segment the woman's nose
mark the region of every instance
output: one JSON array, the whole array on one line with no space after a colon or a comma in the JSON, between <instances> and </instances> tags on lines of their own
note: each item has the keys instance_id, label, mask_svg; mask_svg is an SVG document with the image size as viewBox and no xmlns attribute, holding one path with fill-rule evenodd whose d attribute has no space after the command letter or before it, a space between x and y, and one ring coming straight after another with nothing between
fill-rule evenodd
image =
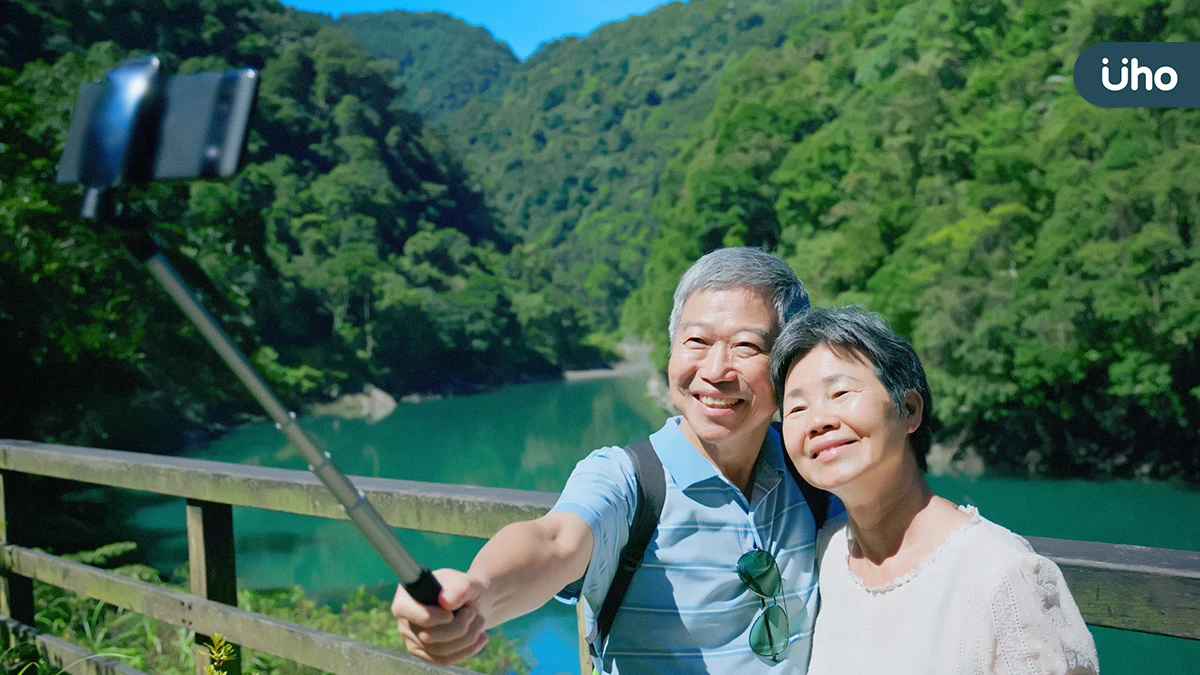
<instances>
[{"instance_id":1,"label":"woman's nose","mask_svg":"<svg viewBox=\"0 0 1200 675\"><path fill-rule=\"evenodd\" d=\"M837 429L840 423L836 416L821 412L815 412L811 418L807 434L809 438L813 438L829 431Z\"/></svg>"}]
</instances>

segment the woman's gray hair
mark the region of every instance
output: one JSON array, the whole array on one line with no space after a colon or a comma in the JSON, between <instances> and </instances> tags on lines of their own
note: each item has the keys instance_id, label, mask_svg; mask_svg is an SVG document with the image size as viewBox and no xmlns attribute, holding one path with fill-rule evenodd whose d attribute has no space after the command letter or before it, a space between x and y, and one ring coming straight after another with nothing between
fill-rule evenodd
<instances>
[{"instance_id":1,"label":"woman's gray hair","mask_svg":"<svg viewBox=\"0 0 1200 675\"><path fill-rule=\"evenodd\" d=\"M916 391L923 401L923 412L920 426L908 436L919 467L924 472L927 467L927 457L932 441L932 427L937 424L932 415L932 398L924 369L914 349L906 339L894 332L880 315L860 307L848 307L841 309L814 308L785 325L772 350L770 370L778 401L782 407L786 377L792 366L815 348L824 346L842 358L865 360L870 363L899 413L904 413L904 398L909 391Z\"/></svg>"},{"instance_id":2,"label":"woman's gray hair","mask_svg":"<svg viewBox=\"0 0 1200 675\"><path fill-rule=\"evenodd\" d=\"M809 308L809 296L798 276L782 259L760 249L748 247L732 247L714 250L701 257L685 272L675 290L673 306L668 327L670 343L673 347L677 328L684 305L689 297L698 291L724 290L746 288L760 291L775 313L776 327L782 327L789 319Z\"/></svg>"}]
</instances>

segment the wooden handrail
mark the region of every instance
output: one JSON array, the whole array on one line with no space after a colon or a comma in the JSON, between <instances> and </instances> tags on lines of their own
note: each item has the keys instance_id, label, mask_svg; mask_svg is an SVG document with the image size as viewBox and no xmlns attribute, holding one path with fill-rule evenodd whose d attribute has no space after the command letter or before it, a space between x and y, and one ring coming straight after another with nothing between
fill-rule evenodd
<instances>
[{"instance_id":1,"label":"wooden handrail","mask_svg":"<svg viewBox=\"0 0 1200 675\"><path fill-rule=\"evenodd\" d=\"M219 633L247 647L284 656L293 661L339 675L411 673L415 675L457 674L470 675L470 670L433 666L412 656L208 600L186 593L136 580L38 551L5 544L0 549L0 566L22 576L46 583L199 633Z\"/></svg>"},{"instance_id":2,"label":"wooden handrail","mask_svg":"<svg viewBox=\"0 0 1200 675\"><path fill-rule=\"evenodd\" d=\"M232 531L230 518L211 516L225 505L252 507L334 519L347 519L317 480L307 472L145 454L0 439L0 470L8 475L31 474L180 497L188 500L194 531L189 531L189 556L217 570L230 566ZM30 577L203 633L219 632L235 643L284 656L334 673L393 672L445 673L465 670L437 668L403 655L236 609L215 599L230 601L230 588L213 591L206 584L193 585L197 593L210 595L212 600L135 581L18 546L20 541L0 542L0 567L13 582ZM1060 565L1086 621L1094 625L1200 640L1200 552L1030 537L1033 548ZM481 538L489 537L506 524L540 516L552 506L556 496L550 493L374 478L351 477L380 511L386 523L395 527ZM0 586L0 609L9 606L5 583ZM333 653L341 655L336 663L328 660Z\"/></svg>"},{"instance_id":3,"label":"wooden handrail","mask_svg":"<svg viewBox=\"0 0 1200 675\"><path fill-rule=\"evenodd\" d=\"M147 454L0 439L0 469L212 502L342 520L348 519L318 480L307 471L269 468ZM553 505L557 495L529 491L375 478L351 477L354 484L365 493L387 523L393 527L487 539L507 523L540 517Z\"/></svg>"},{"instance_id":4,"label":"wooden handrail","mask_svg":"<svg viewBox=\"0 0 1200 675\"><path fill-rule=\"evenodd\" d=\"M1029 541L1036 551L1058 564L1085 619L1091 624L1120 629L1200 640L1200 552L1034 537L1028 537Z\"/></svg>"},{"instance_id":5,"label":"wooden handrail","mask_svg":"<svg viewBox=\"0 0 1200 675\"><path fill-rule=\"evenodd\" d=\"M285 470L127 452L18 441L0 440L0 472L15 478L28 474L180 497L187 500L189 559L196 574L191 581L194 595L181 594L200 602L202 597L236 605L236 574L233 570L232 521L227 512L229 506L244 506L335 519L346 519L346 515L315 477L307 471ZM553 505L554 494L358 477L351 479L370 499L388 524L397 527L485 538L509 522L539 517ZM32 591L26 579L33 578L62 587L63 583L27 574L0 561L0 614L26 616L26 624L32 623ZM253 647L310 665L287 641L274 637L264 640L243 621L239 628L227 622L237 617L230 615L211 624L234 645ZM332 673L407 672L439 673L468 671L431 666L405 656L402 665L388 661L373 671L370 666L378 657L363 653L347 660L345 669L316 665ZM211 630L179 619L129 607L135 611L202 633ZM83 590L79 593L124 607L120 601ZM6 609L10 584L18 591L13 610ZM315 631L308 632L348 643L355 642ZM7 502L0 480L0 509ZM225 670L233 675L238 665L226 664ZM221 579L226 586L216 589L212 580ZM202 674L203 659L197 659L197 672ZM5 530L0 522L0 544ZM424 670L411 670L417 662Z\"/></svg>"}]
</instances>

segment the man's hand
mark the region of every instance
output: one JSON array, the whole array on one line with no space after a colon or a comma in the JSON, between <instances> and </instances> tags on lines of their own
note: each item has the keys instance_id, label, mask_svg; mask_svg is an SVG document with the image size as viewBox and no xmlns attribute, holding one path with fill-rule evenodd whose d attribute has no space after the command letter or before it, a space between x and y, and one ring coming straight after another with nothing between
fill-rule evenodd
<instances>
[{"instance_id":1,"label":"man's hand","mask_svg":"<svg viewBox=\"0 0 1200 675\"><path fill-rule=\"evenodd\" d=\"M420 604L409 595L402 585L398 586L392 605L392 614L397 620L398 629L406 644L409 653L428 662L444 665L455 664L478 653L488 642L486 631L487 619L478 604L484 590L482 584L468 575L452 569L441 569L433 573L442 587L437 607Z\"/></svg>"},{"instance_id":2,"label":"man's hand","mask_svg":"<svg viewBox=\"0 0 1200 675\"><path fill-rule=\"evenodd\" d=\"M467 573L445 568L433 573L442 587L437 606L427 606L414 601L402 586L398 587L392 606L392 612L410 653L426 661L443 665L454 664L479 652L487 642L485 630L537 609L567 584L583 576L587 569L593 545L591 529L579 515L552 512L536 520L512 523L502 528L477 554Z\"/></svg>"}]
</instances>

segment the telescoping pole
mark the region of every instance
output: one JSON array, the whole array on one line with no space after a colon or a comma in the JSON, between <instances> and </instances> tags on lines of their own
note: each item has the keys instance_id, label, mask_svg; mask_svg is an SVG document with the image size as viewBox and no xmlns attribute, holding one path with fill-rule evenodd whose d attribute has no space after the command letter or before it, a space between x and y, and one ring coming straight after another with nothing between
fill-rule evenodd
<instances>
[{"instance_id":1,"label":"telescoping pole","mask_svg":"<svg viewBox=\"0 0 1200 675\"><path fill-rule=\"evenodd\" d=\"M144 184L157 178L230 177L245 141L246 126L258 80L254 72L245 70L191 82L186 86L209 91L211 98L185 102L187 89L173 105L167 93L172 90L154 55L128 59L109 72L102 84L82 87L58 169L58 183L79 183L86 189L80 216L86 220L100 220L125 232L124 244L149 270L276 423L277 428L299 449L311 470L333 494L345 512L398 577L413 598L425 604L436 606L441 587L428 569L417 564L365 496L334 465L329 454L318 449L297 423L296 415L286 409L212 316L204 309L149 235L147 222L130 209L121 207L113 197L112 188ZM208 124L208 144L177 143L166 151L159 140L178 141L183 127L190 131L198 124ZM184 113L202 111L202 121Z\"/></svg>"},{"instance_id":2,"label":"telescoping pole","mask_svg":"<svg viewBox=\"0 0 1200 675\"><path fill-rule=\"evenodd\" d=\"M394 533L367 499L333 463L329 453L319 450L297 422L296 414L286 409L216 321L200 303L160 250L144 261L147 268L242 382L275 422L276 427L299 449L310 469L333 494L348 516L395 573L410 595L423 604L436 605L440 587L428 568L420 566L402 546Z\"/></svg>"}]
</instances>

